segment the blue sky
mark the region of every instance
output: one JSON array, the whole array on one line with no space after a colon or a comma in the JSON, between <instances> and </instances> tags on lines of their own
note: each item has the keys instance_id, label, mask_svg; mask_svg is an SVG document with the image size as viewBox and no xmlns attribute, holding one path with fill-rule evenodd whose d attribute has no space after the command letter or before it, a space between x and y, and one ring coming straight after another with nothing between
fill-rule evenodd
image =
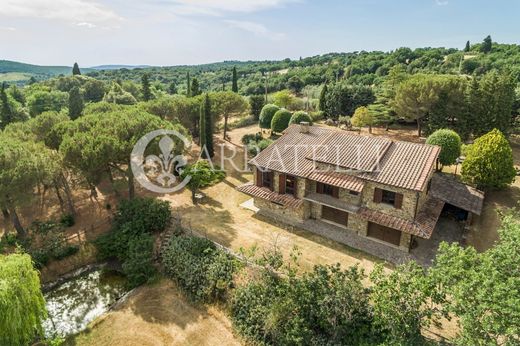
<instances>
[{"instance_id":1,"label":"blue sky","mask_svg":"<svg viewBox=\"0 0 520 346\"><path fill-rule=\"evenodd\" d=\"M252 60L294 58L332 52L343 52L361 50L379 50L388 51L402 46L417 47L434 46L463 47L466 41L479 42L489 33L497 42L520 43L520 0L393 0L207 0L0 0L0 59L14 60L45 65L71 65L75 60L83 67L104 64L139 64L162 65L195 64L227 60Z\"/></svg>"}]
</instances>

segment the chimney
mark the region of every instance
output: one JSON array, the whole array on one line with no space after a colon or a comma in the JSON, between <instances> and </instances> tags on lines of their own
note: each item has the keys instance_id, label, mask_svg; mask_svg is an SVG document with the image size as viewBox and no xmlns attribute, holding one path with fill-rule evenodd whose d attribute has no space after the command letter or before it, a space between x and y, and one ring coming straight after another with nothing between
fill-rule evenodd
<instances>
[{"instance_id":1,"label":"chimney","mask_svg":"<svg viewBox=\"0 0 520 346\"><path fill-rule=\"evenodd\" d=\"M309 133L309 129L310 125L309 122L300 122L300 133Z\"/></svg>"}]
</instances>

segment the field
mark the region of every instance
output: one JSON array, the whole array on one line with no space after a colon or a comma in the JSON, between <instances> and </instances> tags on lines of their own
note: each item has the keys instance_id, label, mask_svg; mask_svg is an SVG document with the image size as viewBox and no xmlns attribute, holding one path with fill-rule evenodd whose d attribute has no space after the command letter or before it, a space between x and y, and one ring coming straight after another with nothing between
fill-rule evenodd
<instances>
[{"instance_id":1,"label":"field","mask_svg":"<svg viewBox=\"0 0 520 346\"><path fill-rule=\"evenodd\" d=\"M25 81L30 79L31 75L32 74L26 73L14 72L11 72L7 73L0 73L0 82L12 82Z\"/></svg>"}]
</instances>

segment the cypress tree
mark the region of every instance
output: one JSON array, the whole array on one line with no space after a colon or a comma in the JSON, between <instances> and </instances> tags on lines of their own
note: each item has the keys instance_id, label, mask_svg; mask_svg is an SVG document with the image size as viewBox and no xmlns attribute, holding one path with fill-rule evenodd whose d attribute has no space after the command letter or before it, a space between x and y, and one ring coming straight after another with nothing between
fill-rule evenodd
<instances>
[{"instance_id":1,"label":"cypress tree","mask_svg":"<svg viewBox=\"0 0 520 346\"><path fill-rule=\"evenodd\" d=\"M0 100L1 104L0 113L0 128L4 129L3 128L13 121L13 113L9 103L8 97L6 91L6 84L2 83L0 90Z\"/></svg>"},{"instance_id":2,"label":"cypress tree","mask_svg":"<svg viewBox=\"0 0 520 346\"><path fill-rule=\"evenodd\" d=\"M319 99L319 110L323 112L325 112L326 104L326 98L328 90L327 84L325 83L321 91Z\"/></svg>"},{"instance_id":3,"label":"cypress tree","mask_svg":"<svg viewBox=\"0 0 520 346\"><path fill-rule=\"evenodd\" d=\"M187 97L191 97L192 96L191 93L191 87L190 74L191 73L187 72L187 88L186 95Z\"/></svg>"},{"instance_id":4,"label":"cypress tree","mask_svg":"<svg viewBox=\"0 0 520 346\"><path fill-rule=\"evenodd\" d=\"M205 106L203 103L200 108L199 123L199 145L201 149L201 155L205 156L204 146L206 146L207 133L206 132L206 123L205 110Z\"/></svg>"},{"instance_id":5,"label":"cypress tree","mask_svg":"<svg viewBox=\"0 0 520 346\"><path fill-rule=\"evenodd\" d=\"M482 45L481 46L480 51L484 53L488 53L491 52L492 48L492 40L490 35L488 35L483 41Z\"/></svg>"},{"instance_id":6,"label":"cypress tree","mask_svg":"<svg viewBox=\"0 0 520 346\"><path fill-rule=\"evenodd\" d=\"M80 68L79 70L79 66L76 61L73 66L72 73L72 75L81 75Z\"/></svg>"},{"instance_id":7,"label":"cypress tree","mask_svg":"<svg viewBox=\"0 0 520 346\"><path fill-rule=\"evenodd\" d=\"M198 80L195 78L193 78L191 85L191 90L190 95L193 96L197 96L201 94L201 93Z\"/></svg>"},{"instance_id":8,"label":"cypress tree","mask_svg":"<svg viewBox=\"0 0 520 346\"><path fill-rule=\"evenodd\" d=\"M470 50L470 42L469 39L466 43L464 50L464 52L469 52Z\"/></svg>"},{"instance_id":9,"label":"cypress tree","mask_svg":"<svg viewBox=\"0 0 520 346\"><path fill-rule=\"evenodd\" d=\"M152 97L152 95L150 85L149 77L147 73L144 73L142 76L141 83L143 98L144 101L149 101Z\"/></svg>"},{"instance_id":10,"label":"cypress tree","mask_svg":"<svg viewBox=\"0 0 520 346\"><path fill-rule=\"evenodd\" d=\"M232 91L236 93L238 93L238 85L237 72L236 67L233 67L232 84Z\"/></svg>"},{"instance_id":11,"label":"cypress tree","mask_svg":"<svg viewBox=\"0 0 520 346\"><path fill-rule=\"evenodd\" d=\"M74 119L78 118L82 114L84 106L83 98L82 97L79 87L75 86L69 92L69 117L74 120Z\"/></svg>"},{"instance_id":12,"label":"cypress tree","mask_svg":"<svg viewBox=\"0 0 520 346\"><path fill-rule=\"evenodd\" d=\"M213 119L211 112L211 105L209 97L207 93L205 93L203 102L205 122L205 129L206 135L205 142L209 156L213 157L214 155L213 130L214 126Z\"/></svg>"}]
</instances>

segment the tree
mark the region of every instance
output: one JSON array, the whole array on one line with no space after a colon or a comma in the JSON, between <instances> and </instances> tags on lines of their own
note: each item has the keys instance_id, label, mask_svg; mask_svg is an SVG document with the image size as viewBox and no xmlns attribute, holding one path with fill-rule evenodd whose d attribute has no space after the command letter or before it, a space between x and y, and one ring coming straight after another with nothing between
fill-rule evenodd
<instances>
[{"instance_id":1,"label":"tree","mask_svg":"<svg viewBox=\"0 0 520 346\"><path fill-rule=\"evenodd\" d=\"M295 98L294 97L289 90L281 90L273 95L274 104L282 108L286 108L290 107L293 103Z\"/></svg>"},{"instance_id":2,"label":"tree","mask_svg":"<svg viewBox=\"0 0 520 346\"><path fill-rule=\"evenodd\" d=\"M170 94L170 95L174 95L178 93L177 88L175 82L171 82L169 86L168 90Z\"/></svg>"},{"instance_id":3,"label":"tree","mask_svg":"<svg viewBox=\"0 0 520 346\"><path fill-rule=\"evenodd\" d=\"M81 75L80 68L79 70L79 65L75 62L72 69L72 75Z\"/></svg>"},{"instance_id":4,"label":"tree","mask_svg":"<svg viewBox=\"0 0 520 346\"><path fill-rule=\"evenodd\" d=\"M270 129L271 125L272 119L277 111L281 109L277 106L273 104L266 104L262 109L259 119L259 125L261 129Z\"/></svg>"},{"instance_id":5,"label":"tree","mask_svg":"<svg viewBox=\"0 0 520 346\"><path fill-rule=\"evenodd\" d=\"M31 257L27 254L22 254L16 253L9 255L4 255L0 254L0 281L2 285L0 292L0 339L0 345L27 345L32 343L36 337L43 337L43 332L42 323L47 316L44 298L41 291L40 280L38 272L34 269Z\"/></svg>"},{"instance_id":6,"label":"tree","mask_svg":"<svg viewBox=\"0 0 520 346\"><path fill-rule=\"evenodd\" d=\"M77 118L82 114L84 106L83 98L80 91L79 87L75 87L70 90L69 95L69 117L73 120Z\"/></svg>"},{"instance_id":7,"label":"tree","mask_svg":"<svg viewBox=\"0 0 520 346\"><path fill-rule=\"evenodd\" d=\"M206 160L202 160L192 165L188 165L184 170L181 175L183 180L187 178L190 179L187 185L192 194L192 201L195 205L197 203L196 194L199 190L201 188L209 186L221 180L225 177L225 172L221 170L215 170Z\"/></svg>"},{"instance_id":8,"label":"tree","mask_svg":"<svg viewBox=\"0 0 520 346\"><path fill-rule=\"evenodd\" d=\"M206 128L206 119L204 110L204 106L200 107L199 128L199 145L201 149L201 156L204 158L209 159L209 157L204 157L207 156L205 151L207 135Z\"/></svg>"},{"instance_id":9,"label":"tree","mask_svg":"<svg viewBox=\"0 0 520 346\"><path fill-rule=\"evenodd\" d=\"M208 156L211 158L214 156L214 142L213 138L214 130L214 119L212 114L211 103L209 96L206 92L203 98L203 108L205 120L206 137L205 142Z\"/></svg>"},{"instance_id":10,"label":"tree","mask_svg":"<svg viewBox=\"0 0 520 346\"><path fill-rule=\"evenodd\" d=\"M357 108L351 120L353 126L359 127L363 127L367 126L369 130L369 133L372 133L372 127L374 123L374 120L371 113L370 114L369 110L364 106Z\"/></svg>"},{"instance_id":11,"label":"tree","mask_svg":"<svg viewBox=\"0 0 520 346\"><path fill-rule=\"evenodd\" d=\"M149 76L146 72L142 75L141 82L142 96L144 101L149 101L151 98L152 100L152 95L150 85Z\"/></svg>"},{"instance_id":12,"label":"tree","mask_svg":"<svg viewBox=\"0 0 520 346\"><path fill-rule=\"evenodd\" d=\"M492 49L492 40L490 35L489 35L485 38L484 39L482 45L481 43L480 51L483 53L490 53Z\"/></svg>"},{"instance_id":13,"label":"tree","mask_svg":"<svg viewBox=\"0 0 520 346\"><path fill-rule=\"evenodd\" d=\"M319 105L318 107L320 111L325 112L326 108L326 104L327 94L328 89L327 84L324 84L320 93L319 101ZM327 113L326 116L328 116Z\"/></svg>"},{"instance_id":14,"label":"tree","mask_svg":"<svg viewBox=\"0 0 520 346\"><path fill-rule=\"evenodd\" d=\"M246 100L241 96L236 93L232 92L219 92L211 94L212 104L213 105L212 109L213 113L224 117L224 121L223 138L226 139L227 137L228 125L228 121L229 117L235 114L240 114L245 112L248 108L248 104Z\"/></svg>"},{"instance_id":15,"label":"tree","mask_svg":"<svg viewBox=\"0 0 520 346\"><path fill-rule=\"evenodd\" d=\"M470 43L469 39L466 43L464 50L464 52L470 52L471 48L470 45Z\"/></svg>"},{"instance_id":16,"label":"tree","mask_svg":"<svg viewBox=\"0 0 520 346\"><path fill-rule=\"evenodd\" d=\"M264 97L261 95L252 95L249 97L249 101L251 112L255 121L258 121L263 107L265 104Z\"/></svg>"},{"instance_id":17,"label":"tree","mask_svg":"<svg viewBox=\"0 0 520 346\"><path fill-rule=\"evenodd\" d=\"M132 105L138 102L137 101L136 98L130 93L126 91L117 83L113 83L111 88L104 97L103 101L110 103L125 105Z\"/></svg>"},{"instance_id":18,"label":"tree","mask_svg":"<svg viewBox=\"0 0 520 346\"><path fill-rule=\"evenodd\" d=\"M456 244L441 243L434 264L429 273L433 278L440 289L439 294L447 297L442 305L446 311L456 316L460 326L460 333L455 343L459 345L517 345L520 341L520 272L517 267L520 262L520 214L518 210L510 210L503 213L500 227L498 231L499 240L493 247L484 252L478 251L471 246L463 247Z\"/></svg>"},{"instance_id":19,"label":"tree","mask_svg":"<svg viewBox=\"0 0 520 346\"><path fill-rule=\"evenodd\" d=\"M474 143L470 148L465 160L462 164L462 179L480 189L495 188L503 188L512 183L516 175L514 167L512 152L511 146L503 134L499 130L495 129L490 132L476 139Z\"/></svg>"},{"instance_id":20,"label":"tree","mask_svg":"<svg viewBox=\"0 0 520 346\"><path fill-rule=\"evenodd\" d=\"M29 113L34 117L46 111L55 111L59 112L63 108L67 106L69 97L68 93L59 91L50 91L50 92L41 90L33 93L29 96L27 102L27 106L29 109Z\"/></svg>"},{"instance_id":21,"label":"tree","mask_svg":"<svg viewBox=\"0 0 520 346\"><path fill-rule=\"evenodd\" d=\"M291 117L290 122L289 120L289 125L294 124L299 124L302 122L308 122L311 126L313 122L311 116L310 118L309 114L303 111L296 111Z\"/></svg>"},{"instance_id":22,"label":"tree","mask_svg":"<svg viewBox=\"0 0 520 346\"><path fill-rule=\"evenodd\" d=\"M237 93L238 93L238 80L236 67L233 67L232 76L232 92Z\"/></svg>"},{"instance_id":23,"label":"tree","mask_svg":"<svg viewBox=\"0 0 520 346\"><path fill-rule=\"evenodd\" d=\"M282 133L289 125L290 119L291 121L292 114L291 112L287 110L282 108L283 109L278 110L274 115L271 122L271 128L272 132L277 133Z\"/></svg>"},{"instance_id":24,"label":"tree","mask_svg":"<svg viewBox=\"0 0 520 346\"><path fill-rule=\"evenodd\" d=\"M442 166L455 164L457 159L461 154L461 147L462 143L460 137L455 131L447 129L440 129L431 134L426 140L426 144L441 146L441 149L438 160Z\"/></svg>"},{"instance_id":25,"label":"tree","mask_svg":"<svg viewBox=\"0 0 520 346\"><path fill-rule=\"evenodd\" d=\"M289 79L287 83L287 88L296 93L299 93L304 86L304 82L303 81L299 76L295 75L290 78Z\"/></svg>"},{"instance_id":26,"label":"tree","mask_svg":"<svg viewBox=\"0 0 520 346\"><path fill-rule=\"evenodd\" d=\"M344 82L340 82L335 84L326 91L325 113L328 117L336 119L340 116L352 116L356 109L361 106L367 106L375 101L375 97L372 89L369 87L361 85L352 85Z\"/></svg>"},{"instance_id":27,"label":"tree","mask_svg":"<svg viewBox=\"0 0 520 346\"><path fill-rule=\"evenodd\" d=\"M94 79L90 79L83 85L84 91L83 95L84 99L88 102L98 102L102 100L105 94L105 84L101 81Z\"/></svg>"},{"instance_id":28,"label":"tree","mask_svg":"<svg viewBox=\"0 0 520 346\"><path fill-rule=\"evenodd\" d=\"M186 95L187 97L191 97L192 96L191 91L191 87L190 74L191 73L187 72L186 77L186 81L187 85L186 83L187 88Z\"/></svg>"},{"instance_id":29,"label":"tree","mask_svg":"<svg viewBox=\"0 0 520 346\"><path fill-rule=\"evenodd\" d=\"M190 95L194 97L195 96L197 96L201 94L201 92L198 80L196 79L198 78L193 78L191 85L191 90Z\"/></svg>"},{"instance_id":30,"label":"tree","mask_svg":"<svg viewBox=\"0 0 520 346\"><path fill-rule=\"evenodd\" d=\"M0 101L1 105L0 112L0 127L2 130L6 126L13 121L14 115L12 109L10 105L6 91L6 84L4 83L3 82L0 88Z\"/></svg>"}]
</instances>

